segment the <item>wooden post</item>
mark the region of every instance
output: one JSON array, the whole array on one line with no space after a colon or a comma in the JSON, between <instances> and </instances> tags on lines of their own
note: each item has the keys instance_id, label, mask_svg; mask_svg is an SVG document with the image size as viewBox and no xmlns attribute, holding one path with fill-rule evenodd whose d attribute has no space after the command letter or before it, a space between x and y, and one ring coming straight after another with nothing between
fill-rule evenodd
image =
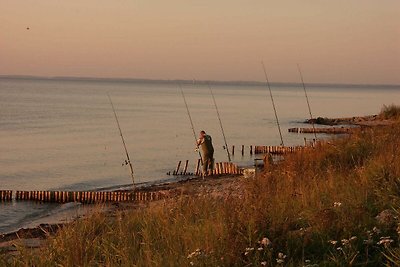
<instances>
[{"instance_id":1,"label":"wooden post","mask_svg":"<svg viewBox=\"0 0 400 267\"><path fill-rule=\"evenodd\" d=\"M183 171L183 175L186 175L187 170L189 161L190 160L186 160Z\"/></svg>"},{"instance_id":2,"label":"wooden post","mask_svg":"<svg viewBox=\"0 0 400 267\"><path fill-rule=\"evenodd\" d=\"M253 147L254 146L250 145L250 155L254 154L253 153Z\"/></svg>"},{"instance_id":3,"label":"wooden post","mask_svg":"<svg viewBox=\"0 0 400 267\"><path fill-rule=\"evenodd\" d=\"M235 145L232 145L232 156L234 156L235 150Z\"/></svg>"},{"instance_id":4,"label":"wooden post","mask_svg":"<svg viewBox=\"0 0 400 267\"><path fill-rule=\"evenodd\" d=\"M195 169L195 174L196 176L200 175L200 171L201 159L198 159L197 162Z\"/></svg>"},{"instance_id":5,"label":"wooden post","mask_svg":"<svg viewBox=\"0 0 400 267\"><path fill-rule=\"evenodd\" d=\"M175 173L175 175L178 175L179 174L180 164L181 166L181 161L179 161L176 168Z\"/></svg>"},{"instance_id":6,"label":"wooden post","mask_svg":"<svg viewBox=\"0 0 400 267\"><path fill-rule=\"evenodd\" d=\"M244 154L244 145L242 145L241 151L242 157Z\"/></svg>"}]
</instances>

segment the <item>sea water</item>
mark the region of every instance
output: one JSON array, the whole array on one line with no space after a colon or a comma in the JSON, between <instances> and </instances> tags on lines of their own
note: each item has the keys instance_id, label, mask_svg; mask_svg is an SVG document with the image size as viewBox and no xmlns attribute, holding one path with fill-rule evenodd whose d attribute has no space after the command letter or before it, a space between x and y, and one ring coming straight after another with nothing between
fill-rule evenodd
<instances>
[{"instance_id":1,"label":"sea water","mask_svg":"<svg viewBox=\"0 0 400 267\"><path fill-rule=\"evenodd\" d=\"M112 109L107 94L111 95L133 166L136 183L149 183L172 178L165 173L174 170L178 161L189 160L189 170L193 171L198 154L194 152L195 145L192 129L179 87L173 83L105 80L28 79L0 78L0 190L109 190L129 187L132 182L129 167L123 164L126 157ZM236 153L232 160L240 165L250 164L253 160L247 151L243 157L239 151L241 145L245 145L247 150L249 145L280 145L280 138L268 90L264 85L219 84L212 86L229 146L236 145ZM400 86L351 86L308 86L307 91L314 117L344 117L377 114L384 104L400 104ZM298 145L303 143L304 137L312 139L313 135L288 133L289 127L311 127L301 122L310 117L302 85L272 85L272 91L285 145ZM208 86L196 84L184 84L183 88L196 133L203 129L213 137L216 161L228 161L217 115ZM15 201L0 203L0 234L22 227L66 208L65 205Z\"/></svg>"}]
</instances>

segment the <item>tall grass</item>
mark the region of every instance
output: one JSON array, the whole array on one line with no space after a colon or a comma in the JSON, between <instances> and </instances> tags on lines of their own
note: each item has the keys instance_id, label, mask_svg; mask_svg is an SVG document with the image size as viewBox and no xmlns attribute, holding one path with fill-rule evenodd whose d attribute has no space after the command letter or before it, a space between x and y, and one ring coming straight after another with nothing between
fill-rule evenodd
<instances>
[{"instance_id":1,"label":"tall grass","mask_svg":"<svg viewBox=\"0 0 400 267\"><path fill-rule=\"evenodd\" d=\"M111 216L99 212L87 219L78 221L60 230L56 236L49 238L48 244L37 252L21 248L19 256L1 256L0 264L14 266L303 266L344 266L353 265L374 266L396 264L400 262L399 236L397 232L398 217L394 216L391 223L379 223L375 217L384 210L400 210L400 157L399 124L387 128L366 130L335 142L286 157L281 163L269 167L257 178L240 181L242 194L238 197L228 195L218 198L206 196L183 196L140 210L122 210Z\"/></svg>"},{"instance_id":2,"label":"tall grass","mask_svg":"<svg viewBox=\"0 0 400 267\"><path fill-rule=\"evenodd\" d=\"M384 105L380 113L381 116L386 119L393 119L397 120L400 119L400 106L397 106L393 104L392 104L388 106Z\"/></svg>"}]
</instances>

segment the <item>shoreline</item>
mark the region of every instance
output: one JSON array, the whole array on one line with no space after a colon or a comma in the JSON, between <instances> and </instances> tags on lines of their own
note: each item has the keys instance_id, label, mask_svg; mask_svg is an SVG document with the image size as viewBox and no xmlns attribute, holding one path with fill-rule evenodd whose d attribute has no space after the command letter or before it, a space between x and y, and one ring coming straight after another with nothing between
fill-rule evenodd
<instances>
[{"instance_id":1,"label":"shoreline","mask_svg":"<svg viewBox=\"0 0 400 267\"><path fill-rule=\"evenodd\" d=\"M305 120L304 123L331 126L341 125L345 126L347 125L363 127L386 126L394 125L395 121L391 119L386 119L380 114L376 115L357 116L351 117L335 118L319 117Z\"/></svg>"},{"instance_id":2,"label":"shoreline","mask_svg":"<svg viewBox=\"0 0 400 267\"><path fill-rule=\"evenodd\" d=\"M154 184L141 188L140 192L148 192L152 191L163 192L167 197L160 200L145 202L115 202L107 204L81 204L86 210L78 215L76 210L69 211L69 218L65 219L64 214L53 215L36 221L43 221L32 227L23 227L17 230L8 233L0 234L0 253L16 253L18 246L28 247L33 249L40 248L48 237L54 235L61 229L67 225L73 224L75 221L83 219L97 212L107 212L113 217L117 211L123 209L139 209L148 207L150 205L159 205L171 198L184 195L197 196L209 194L215 197L222 197L228 193L231 195L238 191L237 183L243 175L225 175L223 176L217 175L201 179L200 177L184 179L166 183ZM130 190L116 190L116 192L125 192Z\"/></svg>"}]
</instances>

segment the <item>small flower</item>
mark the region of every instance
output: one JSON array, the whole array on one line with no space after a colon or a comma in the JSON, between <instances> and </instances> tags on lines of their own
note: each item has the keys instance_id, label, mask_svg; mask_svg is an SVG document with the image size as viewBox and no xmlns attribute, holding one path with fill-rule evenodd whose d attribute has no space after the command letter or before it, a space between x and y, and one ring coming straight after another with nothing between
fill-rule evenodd
<instances>
[{"instance_id":1,"label":"small flower","mask_svg":"<svg viewBox=\"0 0 400 267\"><path fill-rule=\"evenodd\" d=\"M378 245L382 245L386 247L390 245L390 244L395 241L391 239L390 236L386 236L388 237L381 237L379 242L377 242Z\"/></svg>"},{"instance_id":2,"label":"small flower","mask_svg":"<svg viewBox=\"0 0 400 267\"><path fill-rule=\"evenodd\" d=\"M342 247L338 247L336 248L338 251L343 250Z\"/></svg>"},{"instance_id":3,"label":"small flower","mask_svg":"<svg viewBox=\"0 0 400 267\"><path fill-rule=\"evenodd\" d=\"M334 240L330 240L327 242L333 245L336 245L338 241Z\"/></svg>"},{"instance_id":4,"label":"small flower","mask_svg":"<svg viewBox=\"0 0 400 267\"><path fill-rule=\"evenodd\" d=\"M349 240L347 239L342 239L341 242L343 246L345 246L349 244Z\"/></svg>"},{"instance_id":5,"label":"small flower","mask_svg":"<svg viewBox=\"0 0 400 267\"><path fill-rule=\"evenodd\" d=\"M200 255L202 254L200 253L202 253L200 248L197 249L193 252L188 255L187 258L188 259L193 258L191 257L196 257Z\"/></svg>"},{"instance_id":6,"label":"small flower","mask_svg":"<svg viewBox=\"0 0 400 267\"><path fill-rule=\"evenodd\" d=\"M284 259L288 256L284 254L285 253L279 252L278 254L278 258L280 258Z\"/></svg>"},{"instance_id":7,"label":"small flower","mask_svg":"<svg viewBox=\"0 0 400 267\"><path fill-rule=\"evenodd\" d=\"M311 262L311 261L307 259L306 258L305 263L307 263L307 264Z\"/></svg>"},{"instance_id":8,"label":"small flower","mask_svg":"<svg viewBox=\"0 0 400 267\"><path fill-rule=\"evenodd\" d=\"M340 202L334 202L333 205L335 207L339 207L343 204Z\"/></svg>"},{"instance_id":9,"label":"small flower","mask_svg":"<svg viewBox=\"0 0 400 267\"><path fill-rule=\"evenodd\" d=\"M260 247L256 250L261 251L263 250L263 247Z\"/></svg>"},{"instance_id":10,"label":"small flower","mask_svg":"<svg viewBox=\"0 0 400 267\"><path fill-rule=\"evenodd\" d=\"M266 263L268 262L265 261L261 262L262 267L263 266L266 266L268 264Z\"/></svg>"},{"instance_id":11,"label":"small flower","mask_svg":"<svg viewBox=\"0 0 400 267\"><path fill-rule=\"evenodd\" d=\"M278 253L278 258L276 260L278 264L280 264L284 263L285 259L285 258L288 256L281 252Z\"/></svg>"},{"instance_id":12,"label":"small flower","mask_svg":"<svg viewBox=\"0 0 400 267\"><path fill-rule=\"evenodd\" d=\"M272 242L266 237L265 237L260 241L259 242L260 244L266 246L266 247L272 245Z\"/></svg>"},{"instance_id":13,"label":"small flower","mask_svg":"<svg viewBox=\"0 0 400 267\"><path fill-rule=\"evenodd\" d=\"M381 233L381 230L379 228L375 227L374 226L373 231L374 233L379 234Z\"/></svg>"},{"instance_id":14,"label":"small flower","mask_svg":"<svg viewBox=\"0 0 400 267\"><path fill-rule=\"evenodd\" d=\"M194 262L191 261L190 264L192 267L194 264Z\"/></svg>"},{"instance_id":15,"label":"small flower","mask_svg":"<svg viewBox=\"0 0 400 267\"><path fill-rule=\"evenodd\" d=\"M250 252L254 250L254 248L253 247L249 247L245 249L245 251L244 255L248 255Z\"/></svg>"}]
</instances>

